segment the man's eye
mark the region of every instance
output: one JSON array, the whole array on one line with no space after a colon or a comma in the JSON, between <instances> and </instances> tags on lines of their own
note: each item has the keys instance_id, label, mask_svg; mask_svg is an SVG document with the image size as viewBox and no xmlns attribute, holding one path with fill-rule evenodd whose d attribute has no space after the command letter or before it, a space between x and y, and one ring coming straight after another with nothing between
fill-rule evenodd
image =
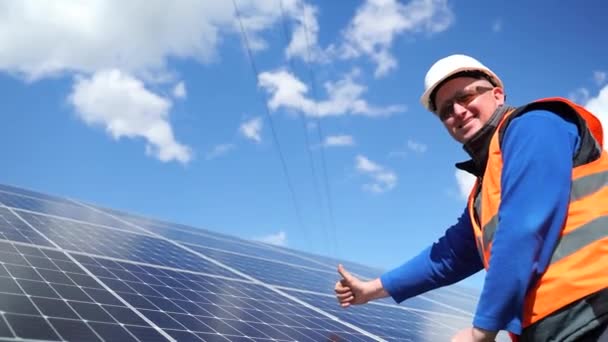
<instances>
[{"instance_id":1,"label":"man's eye","mask_svg":"<svg viewBox=\"0 0 608 342\"><path fill-rule=\"evenodd\" d=\"M470 97L471 99L471 94L463 94L454 99L454 102L459 103L469 102L468 101Z\"/></svg>"},{"instance_id":2,"label":"man's eye","mask_svg":"<svg viewBox=\"0 0 608 342\"><path fill-rule=\"evenodd\" d=\"M472 94L471 93L467 94L464 94L459 97L456 102L466 104L472 101L476 94Z\"/></svg>"},{"instance_id":3,"label":"man's eye","mask_svg":"<svg viewBox=\"0 0 608 342\"><path fill-rule=\"evenodd\" d=\"M444 105L440 111L439 113L440 118L444 121L451 116L451 109L453 106L453 104L451 103L447 103L449 104Z\"/></svg>"}]
</instances>

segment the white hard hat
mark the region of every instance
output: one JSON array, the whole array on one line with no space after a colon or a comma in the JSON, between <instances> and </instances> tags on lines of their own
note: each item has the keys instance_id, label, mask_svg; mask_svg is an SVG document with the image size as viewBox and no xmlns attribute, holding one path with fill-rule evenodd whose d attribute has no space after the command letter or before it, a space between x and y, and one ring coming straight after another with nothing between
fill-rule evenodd
<instances>
[{"instance_id":1,"label":"white hard hat","mask_svg":"<svg viewBox=\"0 0 608 342\"><path fill-rule=\"evenodd\" d=\"M431 95L433 95L437 87L450 77L458 73L469 71L475 71L482 72L496 87L504 88L503 84L499 77L492 71L477 60L469 56L459 54L455 54L441 59L434 63L428 71L425 77L425 91L421 97L420 100L423 106L430 111L434 111L434 105L432 102Z\"/></svg>"}]
</instances>

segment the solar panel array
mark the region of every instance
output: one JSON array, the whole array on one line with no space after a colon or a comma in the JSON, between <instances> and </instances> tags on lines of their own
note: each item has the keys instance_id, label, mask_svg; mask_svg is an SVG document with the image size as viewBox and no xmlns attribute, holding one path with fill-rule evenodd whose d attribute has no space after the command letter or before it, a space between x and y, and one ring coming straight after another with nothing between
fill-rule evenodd
<instances>
[{"instance_id":1,"label":"solar panel array","mask_svg":"<svg viewBox=\"0 0 608 342\"><path fill-rule=\"evenodd\" d=\"M333 287L337 279L336 266L339 261L360 277L376 278L382 271L361 265L237 238L197 228L159 221L0 184L0 340L102 341L435 341L448 340L458 329L469 326L477 295L459 287L446 288L411 299L397 306L389 299L347 309L340 308L333 295Z\"/></svg>"}]
</instances>

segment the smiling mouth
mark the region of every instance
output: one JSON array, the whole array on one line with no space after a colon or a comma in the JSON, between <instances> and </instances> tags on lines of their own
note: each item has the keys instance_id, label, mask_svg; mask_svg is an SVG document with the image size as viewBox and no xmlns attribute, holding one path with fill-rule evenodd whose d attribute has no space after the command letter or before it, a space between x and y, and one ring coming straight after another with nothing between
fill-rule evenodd
<instances>
[{"instance_id":1,"label":"smiling mouth","mask_svg":"<svg viewBox=\"0 0 608 342\"><path fill-rule=\"evenodd\" d=\"M476 117L472 116L470 117L466 120L467 121L462 122L462 124L458 126L458 129L462 129L465 126L475 118Z\"/></svg>"}]
</instances>

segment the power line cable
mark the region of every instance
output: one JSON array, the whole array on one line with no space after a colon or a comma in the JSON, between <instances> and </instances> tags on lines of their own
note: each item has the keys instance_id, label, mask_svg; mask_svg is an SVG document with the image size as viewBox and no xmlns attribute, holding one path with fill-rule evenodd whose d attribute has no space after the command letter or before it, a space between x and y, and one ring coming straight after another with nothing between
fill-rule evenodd
<instances>
[{"instance_id":1,"label":"power line cable","mask_svg":"<svg viewBox=\"0 0 608 342\"><path fill-rule=\"evenodd\" d=\"M315 125L317 129L318 138L320 143L320 148L322 172L327 200L328 210L331 227L332 236L331 240L333 245L335 255L338 251L336 231L337 231L333 207L333 202L331 194L331 189L329 183L329 179L327 169L327 164L325 154L324 139L318 106L318 101L319 99L316 84L316 78L314 70L311 63L312 57L310 44L309 31L307 23L307 18L305 8L303 8L302 24L304 28L307 55L306 64L308 68L311 91L314 101L314 107L317 114L315 118Z\"/></svg>"},{"instance_id":2,"label":"power line cable","mask_svg":"<svg viewBox=\"0 0 608 342\"><path fill-rule=\"evenodd\" d=\"M295 194L294 188L291 181L286 163L276 132L273 120L267 102L264 101L265 114L270 126L273 139L282 167L283 173L285 177L298 223L309 245L311 246L310 236L303 223L301 213ZM256 88L257 89L257 85L259 78L259 72L252 53L246 31L242 21L240 12L236 0L232 0L235 10L235 14L240 26L241 33L250 63L255 76Z\"/></svg>"},{"instance_id":3,"label":"power line cable","mask_svg":"<svg viewBox=\"0 0 608 342\"><path fill-rule=\"evenodd\" d=\"M302 125L305 138L305 142L307 147L308 156L314 188L317 199L318 208L325 237L325 241L329 242L330 240L328 229L323 211L323 203L316 169L313 156L311 143L309 137L307 125L308 123L304 113L299 113L298 116ZM283 34L287 46L288 44L289 30L287 26L287 21L282 0L279 0L279 4L282 20ZM295 75L295 68L292 60L288 58L288 67L291 73Z\"/></svg>"}]
</instances>

